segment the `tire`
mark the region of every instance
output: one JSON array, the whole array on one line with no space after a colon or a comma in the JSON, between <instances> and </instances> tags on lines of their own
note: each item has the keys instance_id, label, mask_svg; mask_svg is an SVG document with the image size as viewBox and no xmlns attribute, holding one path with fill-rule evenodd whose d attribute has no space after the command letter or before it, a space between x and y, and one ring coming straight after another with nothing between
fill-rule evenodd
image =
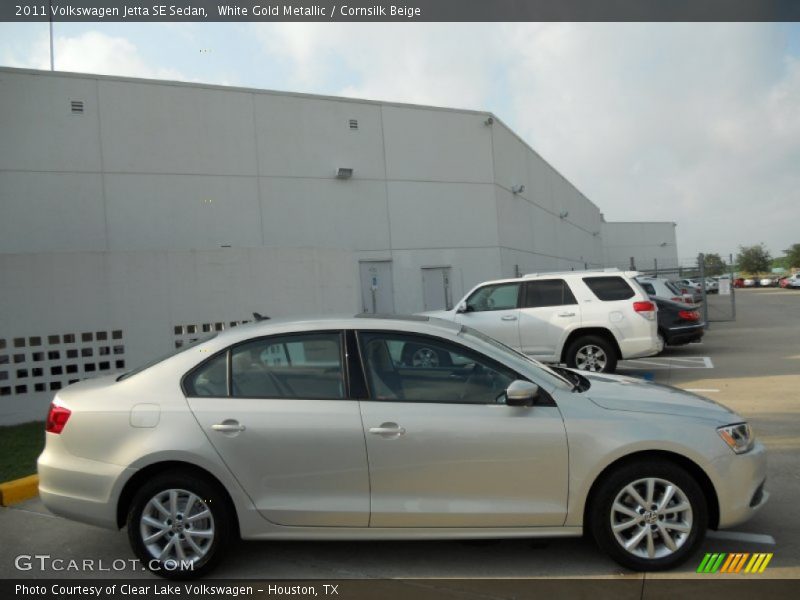
<instances>
[{"instance_id":1,"label":"tire","mask_svg":"<svg viewBox=\"0 0 800 600\"><path fill-rule=\"evenodd\" d=\"M587 371L609 373L615 372L618 358L615 348L603 337L591 335L576 338L569 346L566 355L566 363L568 367Z\"/></svg>"},{"instance_id":2,"label":"tire","mask_svg":"<svg viewBox=\"0 0 800 600\"><path fill-rule=\"evenodd\" d=\"M684 469L668 461L637 461L620 467L604 479L592 497L587 513L592 534L599 547L622 566L637 571L658 571L673 568L690 558L703 540L708 524L708 512L706 499L698 483ZM652 502L646 511L628 490L632 487L641 500ZM665 511L660 507L668 493L670 485L675 490L667 500ZM653 482L651 499L647 497L649 481ZM612 522L618 526L618 532L613 531ZM625 549L624 543L632 544L631 549ZM689 507L676 512L669 509Z\"/></svg>"},{"instance_id":3,"label":"tire","mask_svg":"<svg viewBox=\"0 0 800 600\"><path fill-rule=\"evenodd\" d=\"M129 541L134 552L144 567L167 579L182 579L200 577L210 572L219 563L231 541L236 527L234 516L225 496L218 486L204 477L177 471L168 471L158 475L143 485L132 500L127 519L127 528ZM156 539L146 544L145 539L147 535L159 535ZM170 550L159 558L159 552L171 544ZM191 564L181 565L181 552ZM175 500L174 508L170 506L173 496Z\"/></svg>"},{"instance_id":4,"label":"tire","mask_svg":"<svg viewBox=\"0 0 800 600\"><path fill-rule=\"evenodd\" d=\"M452 366L452 360L449 353L444 351L418 344L406 344L403 349L402 354L402 360L403 364L409 367L425 368L448 367Z\"/></svg>"}]
</instances>

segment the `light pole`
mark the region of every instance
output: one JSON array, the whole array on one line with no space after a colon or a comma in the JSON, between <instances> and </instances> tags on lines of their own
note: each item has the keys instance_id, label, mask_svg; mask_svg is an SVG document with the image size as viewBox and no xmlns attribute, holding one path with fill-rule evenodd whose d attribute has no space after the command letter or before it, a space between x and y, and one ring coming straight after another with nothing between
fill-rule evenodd
<instances>
[{"instance_id":1,"label":"light pole","mask_svg":"<svg viewBox=\"0 0 800 600\"><path fill-rule=\"evenodd\" d=\"M53 29L53 25L52 0L48 0L49 10L49 36L50 58L50 70L54 72L54 50Z\"/></svg>"}]
</instances>

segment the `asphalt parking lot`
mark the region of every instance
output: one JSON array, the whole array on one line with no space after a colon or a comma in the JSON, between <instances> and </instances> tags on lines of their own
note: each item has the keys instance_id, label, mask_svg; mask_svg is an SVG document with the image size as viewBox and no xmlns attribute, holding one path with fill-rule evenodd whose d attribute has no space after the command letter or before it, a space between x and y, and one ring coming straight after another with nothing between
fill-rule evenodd
<instances>
[{"instance_id":1,"label":"asphalt parking lot","mask_svg":"<svg viewBox=\"0 0 800 600\"><path fill-rule=\"evenodd\" d=\"M800 291L773 289L737 290L737 322L713 323L702 343L671 349L653 360L621 362L620 372L692 390L726 404L747 417L770 452L767 488L772 495L767 506L752 520L730 532L710 534L696 557L674 572L642 575L625 571L601 553L589 539L484 541L474 542L241 542L215 573L215 577L279 579L418 578L514 578L545 577L645 579L706 576L694 574L704 552L770 552L775 554L765 572L752 578L800 578L800 519L795 504L800 495L800 332ZM125 532L108 531L67 521L49 514L36 499L0 511L0 577L74 577L154 577L148 573L128 568L101 572L40 570L20 571L14 566L17 555L47 554L54 558L102 560L108 567L114 559L133 560Z\"/></svg>"}]
</instances>

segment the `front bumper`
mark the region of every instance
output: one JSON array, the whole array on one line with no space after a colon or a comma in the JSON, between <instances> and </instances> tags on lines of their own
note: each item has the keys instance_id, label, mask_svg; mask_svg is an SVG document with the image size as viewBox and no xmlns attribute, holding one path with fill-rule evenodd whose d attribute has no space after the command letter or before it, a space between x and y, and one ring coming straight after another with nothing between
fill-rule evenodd
<instances>
[{"instance_id":1,"label":"front bumper","mask_svg":"<svg viewBox=\"0 0 800 600\"><path fill-rule=\"evenodd\" d=\"M748 520L758 512L768 500L770 495L764 486L767 474L767 461L765 447L757 441L754 448L745 454L737 455L731 452L729 456L715 460L713 466L717 476L715 483L719 504L719 529L732 527Z\"/></svg>"}]
</instances>

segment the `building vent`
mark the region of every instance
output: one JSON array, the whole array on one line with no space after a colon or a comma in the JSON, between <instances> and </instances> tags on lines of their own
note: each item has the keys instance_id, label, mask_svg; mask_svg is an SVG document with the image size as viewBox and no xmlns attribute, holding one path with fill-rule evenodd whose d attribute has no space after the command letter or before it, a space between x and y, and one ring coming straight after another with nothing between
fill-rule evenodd
<instances>
[{"instance_id":1,"label":"building vent","mask_svg":"<svg viewBox=\"0 0 800 600\"><path fill-rule=\"evenodd\" d=\"M84 102L79 100L70 100L71 112L74 114L84 114Z\"/></svg>"},{"instance_id":2,"label":"building vent","mask_svg":"<svg viewBox=\"0 0 800 600\"><path fill-rule=\"evenodd\" d=\"M349 128L353 130L359 129L358 128L358 120L356 119L350 119L349 122Z\"/></svg>"}]
</instances>

